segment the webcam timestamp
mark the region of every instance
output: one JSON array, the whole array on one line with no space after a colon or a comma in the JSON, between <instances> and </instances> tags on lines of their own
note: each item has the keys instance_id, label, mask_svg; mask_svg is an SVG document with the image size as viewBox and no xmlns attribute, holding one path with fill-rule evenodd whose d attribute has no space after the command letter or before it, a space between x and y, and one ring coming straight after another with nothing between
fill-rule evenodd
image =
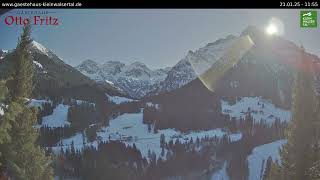
<instances>
[{"instance_id":1,"label":"webcam timestamp","mask_svg":"<svg viewBox=\"0 0 320 180\"><path fill-rule=\"evenodd\" d=\"M310 7L311 8L315 8L319 7L319 2L315 1L301 1L303 2L297 1L280 1L280 7L295 7L300 8L298 7L306 8Z\"/></svg>"}]
</instances>

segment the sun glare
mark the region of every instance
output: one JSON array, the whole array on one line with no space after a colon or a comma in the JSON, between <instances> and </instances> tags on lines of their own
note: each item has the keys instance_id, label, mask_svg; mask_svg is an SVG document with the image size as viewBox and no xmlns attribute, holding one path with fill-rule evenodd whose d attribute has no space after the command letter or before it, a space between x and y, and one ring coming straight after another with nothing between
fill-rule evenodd
<instances>
[{"instance_id":1,"label":"sun glare","mask_svg":"<svg viewBox=\"0 0 320 180\"><path fill-rule=\"evenodd\" d=\"M282 36L284 33L284 25L280 19L274 17L270 19L269 22L265 28L266 35L267 34L271 36L275 35L280 36Z\"/></svg>"},{"instance_id":2,"label":"sun glare","mask_svg":"<svg viewBox=\"0 0 320 180\"><path fill-rule=\"evenodd\" d=\"M278 33L278 29L276 25L274 24L269 24L266 28L266 33L270 35L274 35Z\"/></svg>"}]
</instances>

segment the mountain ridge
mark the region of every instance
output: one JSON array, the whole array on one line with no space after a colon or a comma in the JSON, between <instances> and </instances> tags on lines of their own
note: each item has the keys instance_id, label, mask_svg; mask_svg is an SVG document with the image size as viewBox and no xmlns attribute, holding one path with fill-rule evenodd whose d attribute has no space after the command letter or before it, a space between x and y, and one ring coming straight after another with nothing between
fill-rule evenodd
<instances>
[{"instance_id":1,"label":"mountain ridge","mask_svg":"<svg viewBox=\"0 0 320 180\"><path fill-rule=\"evenodd\" d=\"M76 68L85 75L94 80L98 82L111 82L115 86L122 90L134 98L140 98L147 94L153 87L155 85L161 81L166 77L166 74L170 68L151 69L143 63L138 61L133 62L129 64L126 64L119 61L108 61L100 64L92 60L86 60L74 68Z\"/></svg>"}]
</instances>

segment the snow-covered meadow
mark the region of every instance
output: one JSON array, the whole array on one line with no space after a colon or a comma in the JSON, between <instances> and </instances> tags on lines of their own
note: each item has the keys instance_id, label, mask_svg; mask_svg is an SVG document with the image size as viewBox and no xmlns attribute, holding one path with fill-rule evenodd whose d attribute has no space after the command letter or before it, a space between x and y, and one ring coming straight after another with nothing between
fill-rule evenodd
<instances>
[{"instance_id":1,"label":"snow-covered meadow","mask_svg":"<svg viewBox=\"0 0 320 180\"><path fill-rule=\"evenodd\" d=\"M76 135L69 138L65 139L61 142L57 144L57 147L53 148L56 152L60 150L60 146L64 149L69 148L73 140L75 149L81 150L86 146L90 146L97 147L98 142L101 141L106 142L112 140L122 141L124 143L129 146L133 146L134 143L141 152L143 157L148 158L148 151L154 152L158 158L161 156L160 138L161 134L165 134L165 141L168 142L172 139L174 143L178 139L183 143L191 140L191 137L194 141L198 138L200 139L206 137L216 137L220 138L227 134L230 138L231 141L237 141L241 139L242 135L241 133L233 134L229 134L221 129L215 129L204 131L196 131L187 133L183 133L174 129L167 129L159 130L155 134L152 129L150 132L147 125L143 123L143 113L142 112L138 113L130 113L121 115L114 119L110 121L109 126L102 127L97 133L97 139L92 142L88 142L86 137L81 133L76 134ZM164 159L166 157L161 157Z\"/></svg>"},{"instance_id":2,"label":"snow-covered meadow","mask_svg":"<svg viewBox=\"0 0 320 180\"><path fill-rule=\"evenodd\" d=\"M116 96L111 96L107 94L106 95L108 98L110 102L112 102L116 104L120 104L130 102L135 101L135 100L124 97Z\"/></svg>"},{"instance_id":3,"label":"snow-covered meadow","mask_svg":"<svg viewBox=\"0 0 320 180\"><path fill-rule=\"evenodd\" d=\"M53 128L58 127L62 127L69 126L70 124L70 122L68 122L67 118L69 106L67 105L59 104L55 109L54 107L53 113L50 115L46 116L42 118L42 124L40 125Z\"/></svg>"},{"instance_id":4,"label":"snow-covered meadow","mask_svg":"<svg viewBox=\"0 0 320 180\"><path fill-rule=\"evenodd\" d=\"M239 101L238 101L234 104L230 105L227 101L221 100L221 103L222 113L230 115L230 117L234 117L237 119L244 118L248 112L250 112L255 121L258 122L261 120L265 120L266 122L271 124L272 123L278 118L281 122L286 121L286 122L290 120L291 118L291 113L289 110L285 110L277 107L269 101L265 100L260 97L244 97Z\"/></svg>"},{"instance_id":5,"label":"snow-covered meadow","mask_svg":"<svg viewBox=\"0 0 320 180\"><path fill-rule=\"evenodd\" d=\"M68 110L70 106L69 105L59 104L53 109L53 113L51 115L45 116L42 119L42 124L39 124L34 127L46 127L53 128L69 126L70 124L67 119L68 111ZM53 101L40 99L41 100L33 99L27 99L29 108L30 107L35 107L41 109L43 108L43 104L48 103L52 104L52 102Z\"/></svg>"},{"instance_id":6,"label":"snow-covered meadow","mask_svg":"<svg viewBox=\"0 0 320 180\"><path fill-rule=\"evenodd\" d=\"M148 154L149 150L155 153L157 157L161 156L160 138L161 134L165 134L165 141L168 142L172 139L174 143L178 138L181 143L189 142L192 138L194 142L198 138L200 139L206 137L216 137L220 138L227 134L231 141L237 141L241 139L242 135L241 133L229 134L221 129L215 129L204 131L196 131L187 133L183 133L174 129L166 129L160 130L156 133L154 133L153 129L149 130L147 125L143 123L143 113L130 113L121 115L110 121L109 126L102 127L97 133L97 139L89 143L85 133L79 132L73 136L60 140L52 150L56 153L60 151L61 147L65 150L71 147L72 141L76 150L81 150L85 147L92 146L97 148L98 142L101 141L106 142L112 140L121 141L129 146L133 146L134 143L141 152L143 157L148 158ZM53 128L69 126L70 124L67 119L69 105L59 104L53 109L52 114L42 118L42 123L36 127L44 126ZM51 101L30 99L29 102L29 106L41 108L44 103L52 103ZM116 96L107 96L110 100L117 104L134 100ZM154 106L158 107L158 105L150 102L145 104L148 106ZM84 101L76 100L78 104Z\"/></svg>"}]
</instances>

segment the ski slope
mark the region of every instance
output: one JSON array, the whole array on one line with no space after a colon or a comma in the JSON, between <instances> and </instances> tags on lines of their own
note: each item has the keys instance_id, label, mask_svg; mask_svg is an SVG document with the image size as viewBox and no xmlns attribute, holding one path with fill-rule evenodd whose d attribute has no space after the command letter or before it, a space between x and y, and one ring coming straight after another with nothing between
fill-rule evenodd
<instances>
[{"instance_id":1,"label":"ski slope","mask_svg":"<svg viewBox=\"0 0 320 180\"><path fill-rule=\"evenodd\" d=\"M264 173L266 165L267 160L270 156L271 157L273 162L277 160L279 161L280 159L279 150L282 146L284 144L288 141L284 139L276 141L275 141L271 143L262 145L254 148L251 154L247 157L248 162L249 174L248 180L260 180Z\"/></svg>"}]
</instances>

